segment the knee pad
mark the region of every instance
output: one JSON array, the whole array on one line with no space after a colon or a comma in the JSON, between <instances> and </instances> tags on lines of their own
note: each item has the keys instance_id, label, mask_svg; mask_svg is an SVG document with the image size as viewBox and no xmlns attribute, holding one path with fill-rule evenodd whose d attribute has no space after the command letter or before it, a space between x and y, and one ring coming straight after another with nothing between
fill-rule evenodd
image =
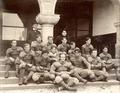
<instances>
[{"instance_id":1,"label":"knee pad","mask_svg":"<svg viewBox=\"0 0 120 93\"><path fill-rule=\"evenodd\" d=\"M10 59L8 59L4 62L6 62L6 65L11 65L12 63Z\"/></svg>"},{"instance_id":2,"label":"knee pad","mask_svg":"<svg viewBox=\"0 0 120 93\"><path fill-rule=\"evenodd\" d=\"M62 77L58 76L55 78L55 83L59 84L60 83L63 81Z\"/></svg>"},{"instance_id":3,"label":"knee pad","mask_svg":"<svg viewBox=\"0 0 120 93\"><path fill-rule=\"evenodd\" d=\"M54 74L50 74L50 79L54 80L55 79L55 75Z\"/></svg>"},{"instance_id":4,"label":"knee pad","mask_svg":"<svg viewBox=\"0 0 120 93\"><path fill-rule=\"evenodd\" d=\"M44 73L44 77L46 78L50 77L50 74L48 73Z\"/></svg>"},{"instance_id":5,"label":"knee pad","mask_svg":"<svg viewBox=\"0 0 120 93\"><path fill-rule=\"evenodd\" d=\"M36 67L34 66L30 68L30 70L35 72L36 71Z\"/></svg>"},{"instance_id":6,"label":"knee pad","mask_svg":"<svg viewBox=\"0 0 120 93\"><path fill-rule=\"evenodd\" d=\"M60 76L64 79L69 79L70 76L68 76L70 75L65 73Z\"/></svg>"},{"instance_id":7,"label":"knee pad","mask_svg":"<svg viewBox=\"0 0 120 93\"><path fill-rule=\"evenodd\" d=\"M73 77L73 81L75 85L79 84L79 80L78 79Z\"/></svg>"},{"instance_id":8,"label":"knee pad","mask_svg":"<svg viewBox=\"0 0 120 93\"><path fill-rule=\"evenodd\" d=\"M40 77L40 74L38 73L34 73L32 76L32 80L34 81L38 81Z\"/></svg>"}]
</instances>

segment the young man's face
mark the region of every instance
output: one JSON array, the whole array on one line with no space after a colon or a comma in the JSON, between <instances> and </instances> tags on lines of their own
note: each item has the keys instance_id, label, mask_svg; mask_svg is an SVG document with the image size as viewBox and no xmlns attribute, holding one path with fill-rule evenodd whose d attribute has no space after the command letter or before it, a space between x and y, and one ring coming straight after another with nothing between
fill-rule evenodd
<instances>
[{"instance_id":1,"label":"young man's face","mask_svg":"<svg viewBox=\"0 0 120 93\"><path fill-rule=\"evenodd\" d=\"M48 42L52 44L53 42L53 38L51 37L52 38L48 38Z\"/></svg>"},{"instance_id":2,"label":"young man's face","mask_svg":"<svg viewBox=\"0 0 120 93\"><path fill-rule=\"evenodd\" d=\"M56 48L54 47L51 49L52 53L56 53Z\"/></svg>"},{"instance_id":3,"label":"young man's face","mask_svg":"<svg viewBox=\"0 0 120 93\"><path fill-rule=\"evenodd\" d=\"M60 56L60 60L63 61L65 61L66 57L66 55L65 54L61 54Z\"/></svg>"},{"instance_id":4,"label":"young man's face","mask_svg":"<svg viewBox=\"0 0 120 93\"><path fill-rule=\"evenodd\" d=\"M63 44L66 44L67 43L67 39L65 37L62 41Z\"/></svg>"},{"instance_id":5,"label":"young man's face","mask_svg":"<svg viewBox=\"0 0 120 93\"><path fill-rule=\"evenodd\" d=\"M44 53L42 54L43 58L47 58L48 57L48 53Z\"/></svg>"},{"instance_id":6,"label":"young man's face","mask_svg":"<svg viewBox=\"0 0 120 93\"><path fill-rule=\"evenodd\" d=\"M28 45L24 47L25 51L28 52L30 51L30 45Z\"/></svg>"},{"instance_id":7,"label":"young man's face","mask_svg":"<svg viewBox=\"0 0 120 93\"><path fill-rule=\"evenodd\" d=\"M66 30L65 32L64 30L62 33L62 36L66 36L67 34Z\"/></svg>"},{"instance_id":8,"label":"young man's face","mask_svg":"<svg viewBox=\"0 0 120 93\"><path fill-rule=\"evenodd\" d=\"M80 56L82 54L80 52L76 51L75 54L75 56Z\"/></svg>"},{"instance_id":9,"label":"young man's face","mask_svg":"<svg viewBox=\"0 0 120 93\"><path fill-rule=\"evenodd\" d=\"M86 42L87 45L91 44L91 39L88 39Z\"/></svg>"},{"instance_id":10,"label":"young man's face","mask_svg":"<svg viewBox=\"0 0 120 93\"><path fill-rule=\"evenodd\" d=\"M38 36L36 40L39 42L41 42L42 38L41 40L41 36L39 36L39 38Z\"/></svg>"},{"instance_id":11,"label":"young man's face","mask_svg":"<svg viewBox=\"0 0 120 93\"><path fill-rule=\"evenodd\" d=\"M18 46L17 45L17 41L12 41L11 45L14 47Z\"/></svg>"},{"instance_id":12,"label":"young man's face","mask_svg":"<svg viewBox=\"0 0 120 93\"><path fill-rule=\"evenodd\" d=\"M74 43L70 45L71 49L74 49L76 46L76 44Z\"/></svg>"},{"instance_id":13,"label":"young man's face","mask_svg":"<svg viewBox=\"0 0 120 93\"><path fill-rule=\"evenodd\" d=\"M97 51L92 51L92 56L95 57L97 56Z\"/></svg>"},{"instance_id":14,"label":"young man's face","mask_svg":"<svg viewBox=\"0 0 120 93\"><path fill-rule=\"evenodd\" d=\"M33 31L36 31L38 26L39 25L35 24L33 26Z\"/></svg>"},{"instance_id":15,"label":"young man's face","mask_svg":"<svg viewBox=\"0 0 120 93\"><path fill-rule=\"evenodd\" d=\"M108 52L108 48L105 47L103 50L103 52L107 53Z\"/></svg>"}]
</instances>

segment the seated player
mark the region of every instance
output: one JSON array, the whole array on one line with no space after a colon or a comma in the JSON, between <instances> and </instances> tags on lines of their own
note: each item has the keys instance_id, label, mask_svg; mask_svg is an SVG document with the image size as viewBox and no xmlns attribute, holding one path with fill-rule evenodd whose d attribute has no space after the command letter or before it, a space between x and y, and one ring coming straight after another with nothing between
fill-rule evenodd
<instances>
[{"instance_id":1,"label":"seated player","mask_svg":"<svg viewBox=\"0 0 120 93\"><path fill-rule=\"evenodd\" d=\"M119 70L118 66L119 68L119 64L114 62L113 62L111 54L108 53L108 48L105 46L103 49L103 50L102 54L101 52L99 56L101 59L105 64L106 71L108 72L112 69L115 69L116 71L116 79L118 79Z\"/></svg>"},{"instance_id":2,"label":"seated player","mask_svg":"<svg viewBox=\"0 0 120 93\"><path fill-rule=\"evenodd\" d=\"M48 41L46 45L45 46L48 51L50 51L53 45L55 45L53 42L53 37L52 36L48 36Z\"/></svg>"},{"instance_id":3,"label":"seated player","mask_svg":"<svg viewBox=\"0 0 120 93\"><path fill-rule=\"evenodd\" d=\"M31 49L34 51L35 48L37 48L42 51L43 49L43 45L41 35L37 35L36 41L33 41L31 44Z\"/></svg>"},{"instance_id":4,"label":"seated player","mask_svg":"<svg viewBox=\"0 0 120 93\"><path fill-rule=\"evenodd\" d=\"M70 42L70 49L68 51L68 55L73 54L75 49L76 49L76 43L74 42Z\"/></svg>"},{"instance_id":5,"label":"seated player","mask_svg":"<svg viewBox=\"0 0 120 93\"><path fill-rule=\"evenodd\" d=\"M72 64L70 62L66 61L66 54L64 53L60 53L59 57L59 61L58 62L54 62L52 65L50 71L52 75L53 73L56 77L55 78L55 83L60 86L59 87L60 90L62 86L62 90L64 88L65 89L73 91L71 90L77 90L71 87L72 85L70 84L74 84L79 83L72 79L72 77L70 75L73 68Z\"/></svg>"},{"instance_id":6,"label":"seated player","mask_svg":"<svg viewBox=\"0 0 120 93\"><path fill-rule=\"evenodd\" d=\"M21 52L19 56L19 63L20 61L19 70L20 71L19 74L20 74L19 77L19 85L26 84L27 84L27 81L31 78L33 73L34 73L35 69L36 68L32 65L34 65L33 62L33 58L35 54L34 55L34 51L31 51L31 49L30 45L26 43L25 45L24 43L24 51ZM25 77L25 74L27 71L28 73L29 74ZM24 80L24 76L25 78Z\"/></svg>"},{"instance_id":7,"label":"seated player","mask_svg":"<svg viewBox=\"0 0 120 93\"><path fill-rule=\"evenodd\" d=\"M91 43L91 38L87 37L86 39L86 43L83 45L82 46L82 56L86 58L87 58L87 55L88 57L91 53L91 52L94 48L92 44Z\"/></svg>"},{"instance_id":8,"label":"seated player","mask_svg":"<svg viewBox=\"0 0 120 93\"><path fill-rule=\"evenodd\" d=\"M58 51L62 52L66 52L67 53L70 47L68 43L67 44L67 40L68 39L64 38L62 39L62 43L58 45Z\"/></svg>"},{"instance_id":9,"label":"seated player","mask_svg":"<svg viewBox=\"0 0 120 93\"><path fill-rule=\"evenodd\" d=\"M10 49L9 47L6 52L6 58L5 63L6 61L5 72L5 78L8 78L9 76L9 71L11 67L11 66L15 66L16 70L16 75L18 78L18 69L19 65L18 60L19 53L23 50L21 47L17 46L17 41L16 40L12 40L11 45L12 45Z\"/></svg>"},{"instance_id":10,"label":"seated player","mask_svg":"<svg viewBox=\"0 0 120 93\"><path fill-rule=\"evenodd\" d=\"M79 81L82 81L85 85L87 83L87 79L91 80L95 77L94 73L90 70L91 68L90 63L88 63L88 62L85 58L81 56L81 53L79 48L76 48L74 51L74 55L70 57L70 60L73 65L74 67L75 65L74 74L73 74L77 79L78 77Z\"/></svg>"},{"instance_id":11,"label":"seated player","mask_svg":"<svg viewBox=\"0 0 120 93\"><path fill-rule=\"evenodd\" d=\"M45 51L46 50L42 51L42 55L41 56L41 52L38 50L35 51L34 61L36 70L33 75L32 77L34 77L32 79L37 83L42 83L47 80L53 80L55 78L54 75L53 75L49 73L50 69L50 62L48 54L48 51L47 50ZM37 77L40 77L36 79L33 79Z\"/></svg>"},{"instance_id":12,"label":"seated player","mask_svg":"<svg viewBox=\"0 0 120 93\"><path fill-rule=\"evenodd\" d=\"M52 64L57 61L59 60L59 53L57 49L57 46L53 44L51 47L51 49L48 54L49 58L51 62L50 63Z\"/></svg>"},{"instance_id":13,"label":"seated player","mask_svg":"<svg viewBox=\"0 0 120 93\"><path fill-rule=\"evenodd\" d=\"M106 81L107 80L108 74L105 70L105 65L100 58L100 57L97 56L97 51L98 50L94 49L91 54L91 56L88 56L87 61L88 59L88 61L91 65L91 70L93 70L94 74L95 72L96 77L95 81L103 81L101 80Z\"/></svg>"}]
</instances>

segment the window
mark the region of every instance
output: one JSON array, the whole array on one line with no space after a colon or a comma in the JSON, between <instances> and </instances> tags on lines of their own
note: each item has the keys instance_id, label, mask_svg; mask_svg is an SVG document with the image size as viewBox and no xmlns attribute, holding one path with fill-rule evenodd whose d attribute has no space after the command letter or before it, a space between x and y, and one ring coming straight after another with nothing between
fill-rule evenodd
<instances>
[{"instance_id":1,"label":"window","mask_svg":"<svg viewBox=\"0 0 120 93\"><path fill-rule=\"evenodd\" d=\"M15 39L16 40L22 41L26 40L27 32L27 30L24 26L22 22L17 13L11 13L3 12L2 17L2 21L3 19L2 24L2 40L11 40Z\"/></svg>"}]
</instances>

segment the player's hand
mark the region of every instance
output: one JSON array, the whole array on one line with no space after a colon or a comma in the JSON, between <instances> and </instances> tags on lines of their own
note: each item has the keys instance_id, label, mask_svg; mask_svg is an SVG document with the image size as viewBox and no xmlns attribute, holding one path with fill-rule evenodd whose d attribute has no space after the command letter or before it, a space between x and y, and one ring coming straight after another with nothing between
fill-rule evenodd
<instances>
[{"instance_id":1,"label":"player's hand","mask_svg":"<svg viewBox=\"0 0 120 93\"><path fill-rule=\"evenodd\" d=\"M11 57L8 58L13 62L15 61L15 59Z\"/></svg>"}]
</instances>

